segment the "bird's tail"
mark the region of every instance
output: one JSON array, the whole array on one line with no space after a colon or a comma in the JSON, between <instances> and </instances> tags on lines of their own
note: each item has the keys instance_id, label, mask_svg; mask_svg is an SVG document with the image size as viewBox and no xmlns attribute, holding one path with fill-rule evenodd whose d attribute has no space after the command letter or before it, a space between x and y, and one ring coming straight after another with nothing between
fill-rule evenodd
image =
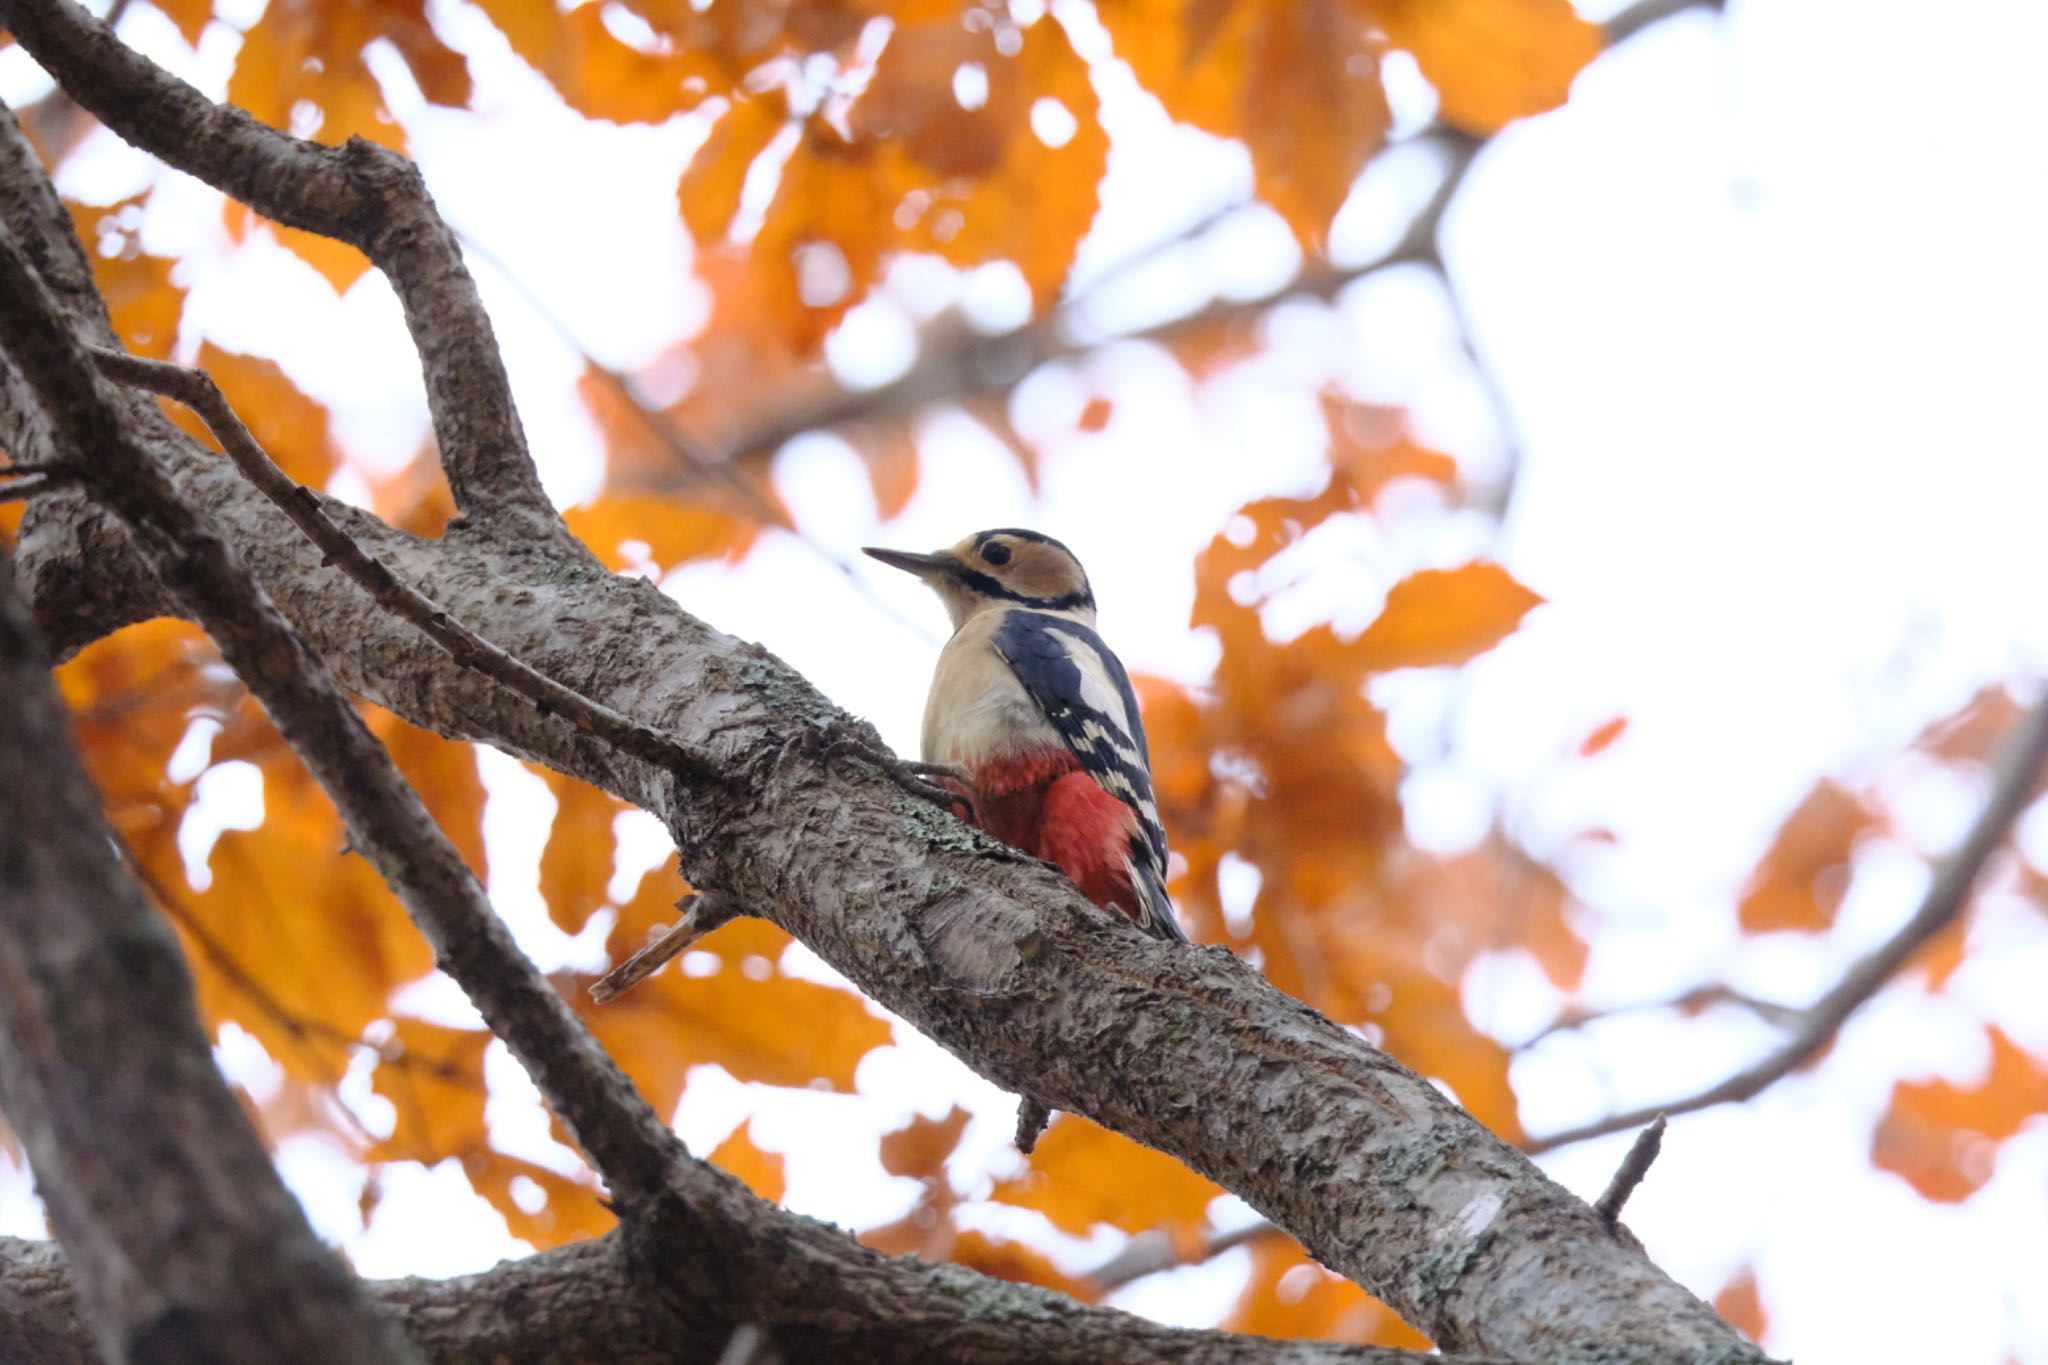
<instances>
[{"instance_id":1,"label":"bird's tail","mask_svg":"<svg viewBox=\"0 0 2048 1365\"><path fill-rule=\"evenodd\" d=\"M1177 919L1161 878L1148 859L1131 859L1127 864L1140 906L1138 918L1139 926L1154 937L1184 943L1188 941Z\"/></svg>"}]
</instances>

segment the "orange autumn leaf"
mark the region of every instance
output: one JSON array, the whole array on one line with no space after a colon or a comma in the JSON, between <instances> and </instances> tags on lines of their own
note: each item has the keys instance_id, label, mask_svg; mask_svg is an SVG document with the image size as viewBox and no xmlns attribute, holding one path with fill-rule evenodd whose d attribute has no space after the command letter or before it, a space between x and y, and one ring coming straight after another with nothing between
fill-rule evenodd
<instances>
[{"instance_id":1,"label":"orange autumn leaf","mask_svg":"<svg viewBox=\"0 0 2048 1365\"><path fill-rule=\"evenodd\" d=\"M207 25L212 19L212 0L151 0L155 7L172 21L187 44L196 48Z\"/></svg>"},{"instance_id":2,"label":"orange autumn leaf","mask_svg":"<svg viewBox=\"0 0 2048 1365\"><path fill-rule=\"evenodd\" d=\"M88 206L66 200L78 237L92 263L94 281L108 307L115 332L131 352L157 359L168 358L176 341L186 291L171 281L176 261L146 253L140 243L146 193L103 206Z\"/></svg>"},{"instance_id":3,"label":"orange autumn leaf","mask_svg":"<svg viewBox=\"0 0 2048 1365\"><path fill-rule=\"evenodd\" d=\"M568 510L563 517L570 530L615 571L629 567L637 559L624 551L636 543L645 547L645 558L664 570L693 561L716 557L737 559L755 542L759 524L732 513L670 497L607 494Z\"/></svg>"},{"instance_id":4,"label":"orange autumn leaf","mask_svg":"<svg viewBox=\"0 0 2048 1365\"><path fill-rule=\"evenodd\" d=\"M1338 393L1326 391L1320 397L1329 439L1329 458L1334 473L1345 481L1359 505L1370 505L1381 491L1396 480L1410 478L1449 487L1457 481L1458 467L1453 456L1418 445L1410 433L1406 417L1395 409L1356 401Z\"/></svg>"},{"instance_id":5,"label":"orange autumn leaf","mask_svg":"<svg viewBox=\"0 0 2048 1365\"><path fill-rule=\"evenodd\" d=\"M973 1230L964 1230L953 1237L946 1259L992 1278L1014 1283L1035 1284L1086 1303L1099 1298L1099 1291L1091 1283L1060 1271L1047 1256L1027 1244Z\"/></svg>"},{"instance_id":6,"label":"orange autumn leaf","mask_svg":"<svg viewBox=\"0 0 2048 1365\"><path fill-rule=\"evenodd\" d=\"M1981 690L1961 709L1928 725L1914 742L1915 747L1926 750L1944 761L1985 763L1991 760L1998 747L2020 722L2023 713L2021 705L2004 686L1992 685Z\"/></svg>"},{"instance_id":7,"label":"orange autumn leaf","mask_svg":"<svg viewBox=\"0 0 2048 1365\"><path fill-rule=\"evenodd\" d=\"M740 1180L763 1199L773 1203L780 1203L786 1191L786 1158L781 1154L764 1151L756 1145L751 1135L751 1119L743 1122L712 1151L708 1159L715 1165Z\"/></svg>"},{"instance_id":8,"label":"orange autumn leaf","mask_svg":"<svg viewBox=\"0 0 2048 1365\"><path fill-rule=\"evenodd\" d=\"M467 105L472 91L466 57L440 41L427 17L423 0L379 0L375 5L346 0L274 0L244 36L228 86L228 99L271 126L336 146L356 135L402 151L405 135L391 115L365 54L374 45L385 44L405 63L425 99L452 108ZM314 268L339 295L369 267L368 259L351 246L297 228L268 224L279 242ZM229 234L241 241L254 215L232 200L225 209Z\"/></svg>"},{"instance_id":9,"label":"orange autumn leaf","mask_svg":"<svg viewBox=\"0 0 2048 1365\"><path fill-rule=\"evenodd\" d=\"M1305 245L1320 250L1327 228L1366 161L1380 146L1390 119L1377 67L1382 45L1358 7L1344 0L1298 0L1297 4L1247 3L1242 0L1103 0L1098 9L1118 55L1128 62L1142 87L1160 100L1171 117L1220 136L1241 140L1251 155L1256 194L1279 212Z\"/></svg>"},{"instance_id":10,"label":"orange autumn leaf","mask_svg":"<svg viewBox=\"0 0 2048 1365\"><path fill-rule=\"evenodd\" d=\"M1754 1269L1747 1266L1714 1296L1713 1305L1715 1311L1741 1331L1753 1342L1760 1343L1768 1329L1768 1317L1762 1304Z\"/></svg>"},{"instance_id":11,"label":"orange autumn leaf","mask_svg":"<svg viewBox=\"0 0 2048 1365\"><path fill-rule=\"evenodd\" d=\"M717 120L682 175L678 185L678 205L685 225L698 243L707 245L726 237L740 206L742 191L755 162L782 131L793 124L786 95L780 89L771 89L751 98L742 98Z\"/></svg>"},{"instance_id":12,"label":"orange autumn leaf","mask_svg":"<svg viewBox=\"0 0 2048 1365\"><path fill-rule=\"evenodd\" d=\"M1601 28L1579 16L1569 0L1369 0L1387 36L1394 45L1410 52L1438 92L1443 119L1476 136L1487 136L1513 120L1563 105L1574 78L1603 48Z\"/></svg>"},{"instance_id":13,"label":"orange autumn leaf","mask_svg":"<svg viewBox=\"0 0 2048 1365\"><path fill-rule=\"evenodd\" d=\"M481 8L509 42L513 52L550 83L570 108L589 117L616 123L655 123L695 106L716 81L723 84L717 65L695 50L645 51L617 37L605 22L601 6L560 7L552 0L482 0Z\"/></svg>"},{"instance_id":14,"label":"orange autumn leaf","mask_svg":"<svg viewBox=\"0 0 2048 1365\"><path fill-rule=\"evenodd\" d=\"M488 1097L483 1074L484 1053L493 1036L489 1031L453 1028L414 1018L397 1018L392 1037L380 1047L380 1061L372 1076L372 1090L392 1104L395 1115L393 1133L370 1149L366 1158L377 1161L412 1160L431 1165L448 1156L462 1157L489 1145L485 1109Z\"/></svg>"},{"instance_id":15,"label":"orange autumn leaf","mask_svg":"<svg viewBox=\"0 0 2048 1365\"><path fill-rule=\"evenodd\" d=\"M1323 1269L1283 1235L1262 1237L1250 1244L1251 1274L1232 1309L1220 1325L1223 1330L1260 1336L1372 1344L1414 1351L1429 1351L1432 1344L1390 1309L1356 1285Z\"/></svg>"},{"instance_id":16,"label":"orange autumn leaf","mask_svg":"<svg viewBox=\"0 0 2048 1365\"><path fill-rule=\"evenodd\" d=\"M405 62L425 99L450 108L468 104L472 90L466 57L440 41L426 15L424 0L377 0L373 5L340 0L273 0L243 38L228 85L228 100L272 126L335 145L360 135L394 148L403 148L403 134L391 116L364 54L374 44L385 43Z\"/></svg>"},{"instance_id":17,"label":"orange autumn leaf","mask_svg":"<svg viewBox=\"0 0 2048 1365\"><path fill-rule=\"evenodd\" d=\"M1628 716L1614 716L1593 729L1582 741L1578 749L1579 757L1590 758L1598 755L1608 749L1623 735L1629 724Z\"/></svg>"},{"instance_id":18,"label":"orange autumn leaf","mask_svg":"<svg viewBox=\"0 0 2048 1365\"><path fill-rule=\"evenodd\" d=\"M931 252L962 268L1003 260L1015 263L1041 310L1055 296L1094 217L1109 148L1087 64L1051 15L1021 27L993 11L953 12L943 9L931 15L905 11L843 120L821 110L803 120L749 252L750 288L794 341L808 349L874 286L890 256L903 251ZM691 230L706 246L726 233L737 205L737 191L785 122L783 98L772 93L738 102L715 129L679 185L679 199ZM964 102L956 93L956 75L976 72L979 93Z\"/></svg>"},{"instance_id":19,"label":"orange autumn leaf","mask_svg":"<svg viewBox=\"0 0 2048 1365\"><path fill-rule=\"evenodd\" d=\"M488 869L483 832L483 816L486 794L478 769L476 748L468 743L450 739L408 723L381 708L368 707L368 723L436 822L480 882L488 881Z\"/></svg>"},{"instance_id":20,"label":"orange autumn leaf","mask_svg":"<svg viewBox=\"0 0 2048 1365\"><path fill-rule=\"evenodd\" d=\"M907 425L892 425L879 434L862 436L856 439L875 499L877 520L892 521L906 509L917 488L922 468L922 458L916 441Z\"/></svg>"},{"instance_id":21,"label":"orange autumn leaf","mask_svg":"<svg viewBox=\"0 0 2048 1365\"><path fill-rule=\"evenodd\" d=\"M1133 1233L1159 1227L1178 1239L1191 1239L1206 1223L1209 1204L1223 1191L1176 1160L1075 1115L1060 1115L1040 1139L1026 1172L998 1183L991 1197L996 1201L1039 1210L1063 1231L1083 1237L1105 1223Z\"/></svg>"},{"instance_id":22,"label":"orange autumn leaf","mask_svg":"<svg viewBox=\"0 0 2048 1365\"><path fill-rule=\"evenodd\" d=\"M1495 563L1476 562L1451 570L1421 570L1393 586L1380 614L1349 648L1369 672L1461 664L1493 647L1515 630L1528 611L1544 601Z\"/></svg>"},{"instance_id":23,"label":"orange autumn leaf","mask_svg":"<svg viewBox=\"0 0 2048 1365\"><path fill-rule=\"evenodd\" d=\"M509 1233L542 1250L602 1235L617 1222L603 1201L601 1192L585 1180L571 1178L527 1160L487 1149L466 1156L461 1165L474 1190L488 1201L504 1219Z\"/></svg>"},{"instance_id":24,"label":"orange autumn leaf","mask_svg":"<svg viewBox=\"0 0 2048 1365\"><path fill-rule=\"evenodd\" d=\"M935 1120L916 1115L902 1126L883 1135L880 1146L880 1163L891 1175L920 1179L937 1179L943 1175L946 1161L957 1146L971 1116L965 1108L955 1105L944 1118Z\"/></svg>"},{"instance_id":25,"label":"orange autumn leaf","mask_svg":"<svg viewBox=\"0 0 2048 1365\"><path fill-rule=\"evenodd\" d=\"M353 1039L383 1013L392 990L426 973L432 967L432 952L371 866L346 848L346 832L326 796L264 721L232 722L215 743L215 758L255 761L263 775L264 823L255 830L223 832L207 861L213 882L203 891L186 890L174 849L137 853L175 903L175 919L192 958L207 957L211 945L231 956L242 974L262 983L263 995L251 994L235 974L204 971L194 974L201 1012L211 1023L230 1018L254 1035L288 1071L299 1065L306 1030L328 1038Z\"/></svg>"},{"instance_id":26,"label":"orange autumn leaf","mask_svg":"<svg viewBox=\"0 0 2048 1365\"><path fill-rule=\"evenodd\" d=\"M1986 1030L1992 1058L1987 1073L1975 1083L1959 1084L1942 1079L1896 1083L1873 1140L1873 1165L1902 1176L1925 1198L1941 1202L1961 1202L1991 1178L1993 1148L2036 1116L2048 1114L2048 1067L1993 1024Z\"/></svg>"},{"instance_id":27,"label":"orange autumn leaf","mask_svg":"<svg viewBox=\"0 0 2048 1365\"><path fill-rule=\"evenodd\" d=\"M614 825L626 804L588 784L549 769L531 767L542 778L558 804L540 860L539 888L551 919L568 934L580 933L592 914L606 903L616 847Z\"/></svg>"},{"instance_id":28,"label":"orange autumn leaf","mask_svg":"<svg viewBox=\"0 0 2048 1365\"><path fill-rule=\"evenodd\" d=\"M1849 883L1851 854L1857 838L1877 824L1877 815L1865 802L1831 779L1822 779L1788 817L1744 889L1738 907L1739 924L1748 933L1783 931L1819 932L1831 926Z\"/></svg>"},{"instance_id":29,"label":"orange autumn leaf","mask_svg":"<svg viewBox=\"0 0 2048 1365\"><path fill-rule=\"evenodd\" d=\"M741 919L716 930L692 951L693 970L672 966L607 1004L592 1004L579 983L562 985L572 1004L659 1114L671 1113L692 1065L717 1064L740 1080L800 1088L819 1084L841 1093L853 1091L855 1070L867 1052L890 1041L890 1025L868 1011L861 998L849 991L785 975L778 964L791 939L781 930L759 919ZM673 902L684 883L671 867L646 873L632 898L622 909L608 945L615 961L639 947L653 927L674 922Z\"/></svg>"}]
</instances>

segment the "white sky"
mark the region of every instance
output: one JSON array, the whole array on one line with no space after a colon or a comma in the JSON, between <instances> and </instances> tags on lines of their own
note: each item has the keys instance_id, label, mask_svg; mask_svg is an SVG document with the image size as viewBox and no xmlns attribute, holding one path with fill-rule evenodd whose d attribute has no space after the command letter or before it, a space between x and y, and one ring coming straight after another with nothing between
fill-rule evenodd
<instances>
[{"instance_id":1,"label":"white sky","mask_svg":"<svg viewBox=\"0 0 2048 1365\"><path fill-rule=\"evenodd\" d=\"M1540 851L1591 825L1616 830L1617 848L1571 865L1602 935L1586 995L1625 1003L1717 977L1797 1002L1906 915L1925 878L1918 861L1883 847L1865 855L1839 933L1826 942L1741 943L1729 915L1735 889L1785 812L1821 771L1868 775L1923 723L1992 678L2037 678L2048 664L2045 369L2048 363L2046 7L2017 0L1909 7L1894 0L1788 0L1675 19L1590 68L1566 109L1504 133L1472 174L1449 225L1449 257L1510 410L1524 460L1501 557L1552 604L1459 682L1400 678L1386 690L1403 748L1419 761L1410 814L1418 840L1454 845L1503 801L1518 834ZM1895 1076L1981 1073L1983 1017L2048 1053L2037 983L2048 973L2048 918L2009 901L1985 915L1987 941L1941 1003L1894 990L1853 1021L1826 1063L1745 1107L1679 1121L1627 1219L1664 1267L1709 1296L1746 1260L1760 1265L1775 1352L1808 1362L1888 1360L2048 1360L2048 1125L2004 1144L1993 1181L1962 1207L1934 1207L1868 1166L1869 1131ZM1059 430L1095 386L1117 400L1107 432L1053 445L1037 501L1008 457L960 419L934 418L924 479L906 515L880 528L854 456L828 439L785 452L776 477L807 536L843 557L867 542L929 548L984 525L1041 524L1076 546L1095 579L1106 631L1132 668L1200 681L1214 647L1186 630L1191 556L1250 495L1304 490L1320 462L1319 420L1303 386L1337 372L1367 396L1408 404L1423 430L1485 473L1502 447L1428 280L1397 273L1351 291L1336 310L1290 308L1269 327L1270 354L1191 404L1184 379L1149 348L1116 347L1026 387L1014 409L1023 430ZM592 128L566 113L473 13L442 3L436 22L475 59L480 117L423 108L394 61L393 97L441 205L609 364L643 362L699 311L672 192L699 130ZM209 193L171 176L158 190L150 244L188 257L186 335L273 355L338 413L351 448L383 460L409 456L423 427L415 369L387 290L368 279L342 301L281 251L227 251ZM772 537L738 570L691 568L669 585L688 609L765 643L909 750L940 617L914 584L875 568L872 589L929 633L899 625L789 537ZM679 1126L702 1151L752 1111L758 1141L792 1150L791 1206L858 1224L900 1213L909 1189L806 1148L819 1122L875 1131L964 1098L978 1113L961 1174L1003 1161L1010 1102L905 1029L902 1043L862 1066L864 1102L762 1093L710 1072L693 1077ZM1517 1069L1527 1126L1539 1132L1709 1082L1770 1042L1755 1025L1644 1017L1540 1050ZM331 1151L299 1141L282 1162L314 1216L369 1274L476 1269L519 1248L452 1170L393 1174L369 1231L353 1231L357 1175ZM1167 122L1114 71L1101 81L1117 151L1083 278L1245 193L1242 153ZM1319 537L1273 624L1366 620L1393 575L1488 547L1476 522L1424 515L1385 531L1339 528ZM539 458L562 497L589 490L593 435L568 390L581 363L493 268L479 267ZM1285 234L1254 213L1161 264L1108 304L1134 321L1189 291L1257 292L1294 268ZM492 894L538 954L578 953L544 928L534 889L531 778L493 761ZM1146 1283L1127 1301L1172 1321L1211 1321L1243 1270L1242 1256ZM1476 1017L1510 1038L1538 1028L1555 1001L1510 962L1467 983ZM236 42L216 25L194 63L159 16L137 5L123 34L218 94ZM1900 792L1902 822L1920 847L1947 848L1982 792L1929 781ZM1384 209L1427 183L1398 168L1369 182L1339 225L1337 249L1362 257L1385 237ZM101 201L140 189L148 163L102 136L66 173L66 192ZM1618 1138L1561 1152L1545 1165L1576 1191L1596 1193L1626 1144ZM539 1144L515 1066L493 1064L494 1117L505 1140ZM1627 737L1597 763L1555 773L1554 756L1616 712L1632 717ZM839 355L886 366L901 324L876 309ZM42 1230L22 1182L0 1179L0 1231ZM0 96L32 99L41 77L0 52ZM2048 820L2035 819L2028 846L2048 855ZM976 285L1001 312L999 271ZM1062 1258L1090 1265L1113 1238ZM261 1065L231 1042L238 1075Z\"/></svg>"}]
</instances>

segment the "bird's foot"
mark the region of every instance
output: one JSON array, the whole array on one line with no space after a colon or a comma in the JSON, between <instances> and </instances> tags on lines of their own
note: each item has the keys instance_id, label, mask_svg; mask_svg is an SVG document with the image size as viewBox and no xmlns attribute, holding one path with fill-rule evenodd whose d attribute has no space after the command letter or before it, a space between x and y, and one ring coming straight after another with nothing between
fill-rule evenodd
<instances>
[{"instance_id":1,"label":"bird's foot","mask_svg":"<svg viewBox=\"0 0 2048 1365\"><path fill-rule=\"evenodd\" d=\"M881 770L907 793L949 810L966 820L972 820L971 781L968 773L959 766L901 759L857 731L850 722L836 721L815 733L823 755L827 759L851 757Z\"/></svg>"}]
</instances>

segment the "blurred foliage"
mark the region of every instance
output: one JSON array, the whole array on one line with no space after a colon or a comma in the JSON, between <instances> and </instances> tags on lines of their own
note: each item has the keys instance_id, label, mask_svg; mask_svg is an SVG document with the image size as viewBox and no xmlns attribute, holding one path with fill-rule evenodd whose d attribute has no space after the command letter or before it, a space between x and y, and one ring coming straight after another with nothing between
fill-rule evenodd
<instances>
[{"instance_id":1,"label":"blurred foliage","mask_svg":"<svg viewBox=\"0 0 2048 1365\"><path fill-rule=\"evenodd\" d=\"M676 189L710 316L649 370L680 357L695 381L658 403L593 363L578 389L605 446L605 492L569 514L576 531L614 566L650 571L748 554L765 527L790 525L766 472L745 436L836 390L819 343L904 255L1016 267L1041 318L1059 294L1094 215L1111 148L1096 89L1104 63L1122 63L1169 117L1247 148L1255 191L1312 255L1389 126L1381 63L1393 50L1412 55L1451 126L1478 136L1561 103L1601 36L1559 0L1097 0L1098 29L1071 31L1059 14L956 0L629 0L559 9L547 0L482 0L479 13L572 110L617 124L704 119L707 134ZM1458 459L1415 441L1398 412L1359 402L1333 383L1314 394L1328 429L1323 472L1310 491L1245 505L1195 560L1193 626L1216 637L1219 663L1205 688L1140 679L1162 808L1181 866L1172 889L1196 938L1230 945L1288 991L1439 1080L1503 1137L1524 1137L1510 1076L1513 1048L1473 1023L1464 983L1489 955L1522 956L1570 1003L1588 963L1588 919L1560 871L1497 824L1463 852L1430 852L1409 840L1402 793L1415 765L1394 746L1376 683L1397 669L1455 669L1499 644L1541 599L1487 559L1389 572L1384 606L1360 631L1317 625L1277 640L1265 623L1292 549L1324 527L1457 509L1466 492ZM254 1107L271 1140L317 1132L364 1162L366 1220L386 1163L455 1161L516 1236L542 1247L600 1232L611 1219L568 1151L551 1164L498 1149L486 1114L488 1034L407 1016L392 1001L431 970L431 956L344 836L332 809L195 631L155 621L98 644L62 669L80 743L139 871L187 944L206 1018L255 1038L283 1074ZM911 1119L882 1140L874 1171L918 1184L910 1210L866 1240L1095 1298L1100 1291L1025 1238L990 1232L990 1209L1028 1210L1059 1234L1163 1231L1183 1257L1202 1254L1219 1190L1173 1161L1071 1116L1057 1120L1027 1165L985 1169L965 1155L966 1110ZM673 1112L694 1066L766 1086L856 1091L859 1064L892 1030L853 993L793 973L785 935L742 920L616 1004L589 1007L586 972L559 972L557 984L661 1112ZM418 0L273 0L242 38L228 93L263 119L329 143L356 135L405 146L375 69L393 57L432 105L466 106L472 74ZM1873 1137L1873 1161L1933 1200L1962 1200L1983 1183L1994 1146L2048 1106L2045 1064L1987 1020L1988 1068L1976 1079L1900 1079ZM1828 934L1866 844L1891 830L1881 792L1828 779L1789 814L1736 907L1742 934ZM325 412L267 359L188 346L288 472L315 486L346 472L387 520L432 535L452 510L429 454L394 476L350 468ZM605 955L619 961L670 919L683 883L661 869L615 900L619 803L573 781L543 773L557 806L539 870L549 915L572 936L606 914ZM1255 1242L1227 1326L1264 1333L1420 1345L1395 1315L1276 1239ZM140 248L148 195L74 210L120 333L138 352L172 354L184 300L175 263ZM438 819L481 874L485 796L473 752L365 708ZM223 831L193 866L183 850L205 772L251 764L262 782L261 825ZM918 488L923 456L911 412L895 411L857 433L885 520ZM1995 689L1915 743L1920 760L1977 772L2018 708ZM1258 351L1242 330L1188 327L1170 352L1198 391ZM341 291L368 265L351 251L225 207L231 233L273 232ZM766 1198L782 1197L785 1162L743 1125L710 1154ZM1965 921L1930 943L1911 970L1939 992L1968 951ZM389 1123L373 1123L338 1097L343 1075L363 1060ZM1749 1332L1765 1330L1755 1278L1746 1271L1717 1302ZM191 44L217 21L198 0L153 0ZM1624 716L1595 727L1565 763L1593 762L1628 738ZM1067 435L1102 432L1123 410L1101 392L1083 398ZM973 412L1033 472L1039 451L987 404ZM2011 857L2002 885L2041 900L2041 872ZM203 721L211 737L205 762L172 761Z\"/></svg>"}]
</instances>

